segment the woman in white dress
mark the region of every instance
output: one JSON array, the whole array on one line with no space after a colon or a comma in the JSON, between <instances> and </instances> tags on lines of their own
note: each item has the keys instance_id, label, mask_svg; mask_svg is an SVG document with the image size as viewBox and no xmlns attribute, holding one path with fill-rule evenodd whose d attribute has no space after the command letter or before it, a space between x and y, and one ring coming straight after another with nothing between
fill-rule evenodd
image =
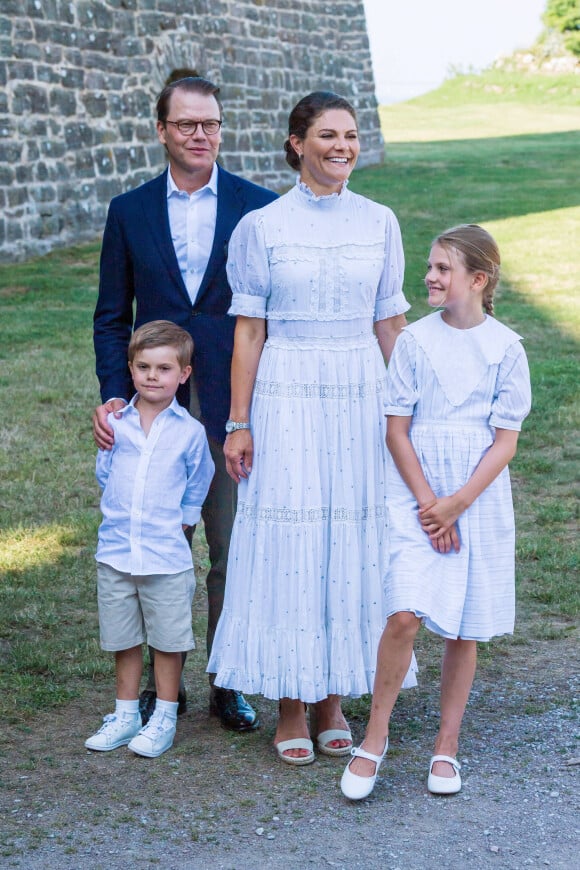
<instances>
[{"instance_id":1,"label":"woman in white dress","mask_svg":"<svg viewBox=\"0 0 580 870\"><path fill-rule=\"evenodd\" d=\"M229 243L228 276L234 293L230 314L237 316L232 372L232 402L225 449L228 472L239 484L238 509L230 546L225 600L208 667L218 685L279 700L279 719L274 742L280 760L290 764L307 764L314 760L313 736L320 751L333 756L350 753L353 739L340 707L340 696L359 696L372 690L377 650L386 615L384 589L386 554L386 456L384 405L387 361L409 308L402 291L404 260L398 222L390 209L348 191L346 184L360 152L355 111L345 99L329 92L316 92L302 99L291 112L285 149L288 163L300 173L295 187L272 204L247 215L238 225ZM305 705L315 705L317 724L309 734ZM411 668L407 684L416 682Z\"/></svg>"},{"instance_id":2,"label":"woman in white dress","mask_svg":"<svg viewBox=\"0 0 580 870\"><path fill-rule=\"evenodd\" d=\"M441 677L440 726L429 768L428 789L435 794L453 794L462 788L457 756L460 726L475 673L476 643L513 631L515 604L515 532L508 464L515 454L519 431L531 405L529 371L520 336L493 318L493 292L499 276L500 254L492 237L478 225L464 225L445 232L433 242L426 278L430 306L444 308L406 327L397 341L389 367L387 395L387 442L391 456L387 478L390 545L387 593L389 617L380 647L371 713L365 739L342 776L342 793L354 800L369 796L387 747L389 719L412 654L414 640L421 622L446 640Z\"/></svg>"}]
</instances>

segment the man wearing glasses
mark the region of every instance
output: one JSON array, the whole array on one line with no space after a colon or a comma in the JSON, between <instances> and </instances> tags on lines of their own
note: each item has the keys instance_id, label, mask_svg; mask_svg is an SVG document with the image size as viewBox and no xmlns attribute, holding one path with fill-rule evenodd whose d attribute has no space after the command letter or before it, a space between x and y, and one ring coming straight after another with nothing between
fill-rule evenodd
<instances>
[{"instance_id":1,"label":"man wearing glasses","mask_svg":"<svg viewBox=\"0 0 580 870\"><path fill-rule=\"evenodd\" d=\"M222 112L218 87L202 77L192 76L176 80L164 88L157 101L157 136L166 149L169 165L161 175L131 191L114 198L110 204L101 251L99 292L94 318L94 343L102 403L93 414L94 439L101 449L110 449L114 440L106 415L123 407L133 393L126 352L132 331L147 321L169 319L190 332L194 342L193 372L189 382L181 387L176 396L206 428L216 472L202 511L211 567L207 576L208 610L207 648L209 653L223 601L229 540L235 512L236 487L226 471L222 447L230 405L230 371L235 319L226 315L232 298L225 271L228 241L234 228L243 215L272 201L277 195L226 171L216 163L221 139ZM210 676L210 711L219 717L224 726L237 731L254 730L259 724L256 713L241 693L215 687ZM152 668L147 686L139 700L144 725L156 705ZM180 713L187 709L183 682L178 699Z\"/></svg>"}]
</instances>

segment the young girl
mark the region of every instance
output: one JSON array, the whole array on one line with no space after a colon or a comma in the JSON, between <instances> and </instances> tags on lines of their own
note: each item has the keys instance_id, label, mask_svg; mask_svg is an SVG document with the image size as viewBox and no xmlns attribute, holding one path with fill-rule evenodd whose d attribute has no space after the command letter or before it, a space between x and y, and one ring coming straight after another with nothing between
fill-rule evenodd
<instances>
[{"instance_id":1,"label":"young girl","mask_svg":"<svg viewBox=\"0 0 580 870\"><path fill-rule=\"evenodd\" d=\"M390 536L390 559L387 580L388 621L380 643L370 719L362 746L352 750L353 757L340 782L343 793L354 801L369 796L388 745L388 722L411 658L414 640L421 622L446 640L441 673L440 726L429 767L428 790L435 794L452 794L461 790L460 766L456 759L460 727L476 668L476 643L514 630L514 521L508 466L515 453L520 426L530 409L531 397L528 365L518 334L493 319L493 293L499 277L500 255L495 241L477 225L460 225L442 234L433 242L425 280L431 306L442 309L405 328L397 341L388 369L387 410L387 443L390 453L387 483Z\"/></svg>"}]
</instances>

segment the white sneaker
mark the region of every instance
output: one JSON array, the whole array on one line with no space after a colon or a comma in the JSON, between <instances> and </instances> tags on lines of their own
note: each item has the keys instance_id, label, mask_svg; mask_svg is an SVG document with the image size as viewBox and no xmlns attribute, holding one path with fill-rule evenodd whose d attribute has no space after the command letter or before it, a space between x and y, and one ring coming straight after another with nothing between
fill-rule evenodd
<instances>
[{"instance_id":1,"label":"white sneaker","mask_svg":"<svg viewBox=\"0 0 580 870\"><path fill-rule=\"evenodd\" d=\"M100 751L109 751L128 744L138 733L141 727L141 716L137 713L133 715L125 713L120 716L109 714L104 717L103 724L97 732L85 741L85 747L91 750Z\"/></svg>"},{"instance_id":2,"label":"white sneaker","mask_svg":"<svg viewBox=\"0 0 580 870\"><path fill-rule=\"evenodd\" d=\"M172 746L176 731L176 721L170 718L161 712L155 711L144 727L140 729L138 734L129 742L128 747L133 753L146 757L153 758L162 754Z\"/></svg>"}]
</instances>

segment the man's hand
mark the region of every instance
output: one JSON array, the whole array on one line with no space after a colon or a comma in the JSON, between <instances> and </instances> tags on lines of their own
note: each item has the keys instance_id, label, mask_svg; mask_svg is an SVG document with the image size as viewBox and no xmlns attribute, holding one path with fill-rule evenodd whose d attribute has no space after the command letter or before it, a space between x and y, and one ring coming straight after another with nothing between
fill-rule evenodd
<instances>
[{"instance_id":1,"label":"man's hand","mask_svg":"<svg viewBox=\"0 0 580 870\"><path fill-rule=\"evenodd\" d=\"M247 478L252 470L253 454L253 438L249 429L240 429L228 435L224 445L224 453L226 461L226 469L229 474L238 484L242 478Z\"/></svg>"},{"instance_id":2,"label":"man's hand","mask_svg":"<svg viewBox=\"0 0 580 870\"><path fill-rule=\"evenodd\" d=\"M115 398L97 407L94 412L92 420L93 424L93 434L95 442L100 449L109 450L112 448L114 441L114 432L108 424L107 419L109 413L115 413L116 418L120 416L119 412L127 403L124 399Z\"/></svg>"}]
</instances>

